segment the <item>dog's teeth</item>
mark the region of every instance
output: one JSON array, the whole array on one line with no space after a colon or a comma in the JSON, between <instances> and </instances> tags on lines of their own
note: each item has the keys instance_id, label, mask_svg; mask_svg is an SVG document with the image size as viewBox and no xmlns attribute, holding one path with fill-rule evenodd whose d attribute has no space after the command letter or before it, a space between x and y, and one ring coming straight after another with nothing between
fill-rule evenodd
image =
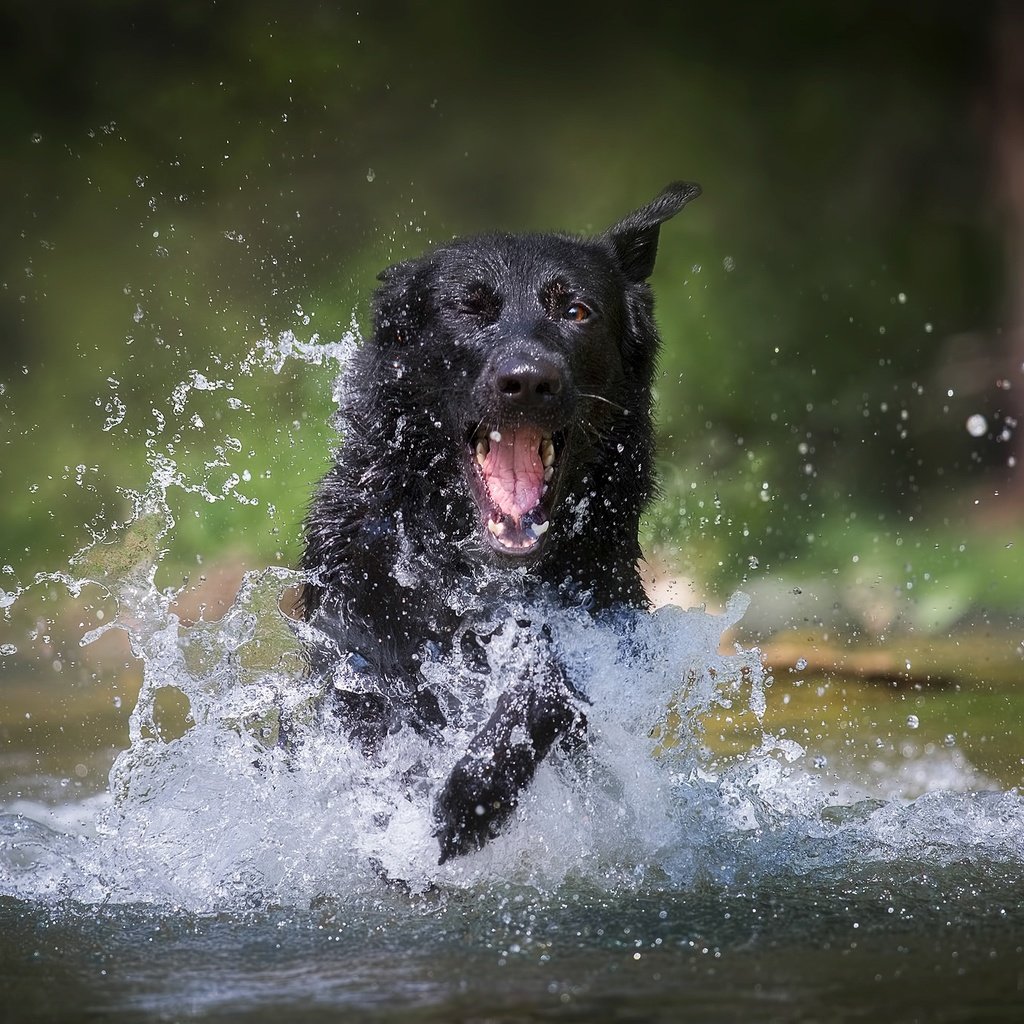
<instances>
[{"instance_id":1,"label":"dog's teeth","mask_svg":"<svg viewBox=\"0 0 1024 1024\"><path fill-rule=\"evenodd\" d=\"M549 438L543 438L540 450L542 462L545 468L551 467L555 461L555 451L553 443Z\"/></svg>"},{"instance_id":2,"label":"dog's teeth","mask_svg":"<svg viewBox=\"0 0 1024 1024\"><path fill-rule=\"evenodd\" d=\"M507 528L505 523L489 519L487 525L489 532L496 537L499 537L505 533Z\"/></svg>"},{"instance_id":3,"label":"dog's teeth","mask_svg":"<svg viewBox=\"0 0 1024 1024\"><path fill-rule=\"evenodd\" d=\"M476 442L475 450L477 462L482 466L484 465L489 450L486 440L481 439Z\"/></svg>"},{"instance_id":4,"label":"dog's teeth","mask_svg":"<svg viewBox=\"0 0 1024 1024\"><path fill-rule=\"evenodd\" d=\"M496 429L491 431L488 436L492 442L496 443L500 443L502 439L501 433Z\"/></svg>"},{"instance_id":5,"label":"dog's teeth","mask_svg":"<svg viewBox=\"0 0 1024 1024\"><path fill-rule=\"evenodd\" d=\"M550 482L553 477L554 473L553 465L548 465L544 471L543 478L545 482Z\"/></svg>"},{"instance_id":6,"label":"dog's teeth","mask_svg":"<svg viewBox=\"0 0 1024 1024\"><path fill-rule=\"evenodd\" d=\"M550 522L545 520L544 522L532 524L529 529L533 536L537 538L546 533L549 528Z\"/></svg>"}]
</instances>

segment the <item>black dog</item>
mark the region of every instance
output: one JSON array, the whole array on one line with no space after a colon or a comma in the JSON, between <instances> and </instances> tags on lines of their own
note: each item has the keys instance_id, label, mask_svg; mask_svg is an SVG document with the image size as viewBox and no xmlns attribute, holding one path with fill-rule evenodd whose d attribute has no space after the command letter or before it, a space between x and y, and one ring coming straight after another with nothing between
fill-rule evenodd
<instances>
[{"instance_id":1,"label":"black dog","mask_svg":"<svg viewBox=\"0 0 1024 1024\"><path fill-rule=\"evenodd\" d=\"M598 237L496 234L459 240L382 272L375 300L373 334L348 365L341 414L344 436L337 463L320 484L306 522L304 613L325 638L310 651L314 671L336 675L332 707L371 756L386 734L405 724L436 740L458 709L443 704L421 670L424 661L453 651L470 658L492 639L495 608L531 608L531 617L518 618L516 643L533 651L530 670L505 692L442 788L434 807L442 860L481 846L509 818L523 789L557 740L569 749L585 741L583 700L545 640L544 607L584 604L596 614L618 607L644 608L646 601L637 567L639 518L653 493L651 387L659 344L647 280L654 267L660 226L700 193L696 185L678 183Z\"/></svg>"}]
</instances>

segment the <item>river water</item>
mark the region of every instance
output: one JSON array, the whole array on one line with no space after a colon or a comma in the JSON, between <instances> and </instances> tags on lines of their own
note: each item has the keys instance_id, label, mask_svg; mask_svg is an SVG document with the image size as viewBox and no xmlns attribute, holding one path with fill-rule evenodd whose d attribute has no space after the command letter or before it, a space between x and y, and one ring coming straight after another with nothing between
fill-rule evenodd
<instances>
[{"instance_id":1,"label":"river water","mask_svg":"<svg viewBox=\"0 0 1024 1024\"><path fill-rule=\"evenodd\" d=\"M297 575L278 567L250 573L222 618L184 622L175 609L176 591L154 581L174 523L166 494L178 481L172 462L155 455L149 490L133 495L133 515L77 555L70 565L2 596L8 610L44 586L105 605L109 613L82 638L87 646L112 630L126 637L142 682L126 731L114 736L107 784L77 785L48 777L38 734L7 731L0 824L0 966L7 1019L456 1020L1019 1020L1024 1012L1024 800L1013 784L982 772L956 745L918 741L918 715L905 716L903 733L881 743L878 728L830 718L826 737L772 725L782 694L755 651L722 640L747 608L740 594L718 615L669 605L637 618L597 624L580 611L552 614L549 624L564 662L575 666L590 701L591 752L585 761L545 763L506 833L479 852L438 866L429 803L467 737L440 748L400 731L373 763L351 749L337 729L317 717L318 687L303 676L295 625L280 608ZM476 686L485 705L523 671L522 652L493 643L486 680L456 662L433 662L424 668L440 691ZM848 698L820 683L821 701L843 704ZM291 742L278 744L281 720L288 720ZM1005 706L1019 717L1022 700L1014 695Z\"/></svg>"}]
</instances>

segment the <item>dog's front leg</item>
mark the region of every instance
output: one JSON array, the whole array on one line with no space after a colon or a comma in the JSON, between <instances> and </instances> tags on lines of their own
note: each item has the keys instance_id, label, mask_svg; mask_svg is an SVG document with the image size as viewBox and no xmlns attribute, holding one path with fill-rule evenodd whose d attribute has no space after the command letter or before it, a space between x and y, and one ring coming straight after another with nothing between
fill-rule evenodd
<instances>
[{"instance_id":1,"label":"dog's front leg","mask_svg":"<svg viewBox=\"0 0 1024 1024\"><path fill-rule=\"evenodd\" d=\"M573 747L581 746L586 736L586 719L570 689L557 671L552 670L550 677L540 682L523 683L502 694L491 717L471 742L467 753L454 767L437 800L435 809L440 847L439 863L479 848L498 833L516 808L521 792L533 778L537 766L547 755L556 740Z\"/></svg>"}]
</instances>

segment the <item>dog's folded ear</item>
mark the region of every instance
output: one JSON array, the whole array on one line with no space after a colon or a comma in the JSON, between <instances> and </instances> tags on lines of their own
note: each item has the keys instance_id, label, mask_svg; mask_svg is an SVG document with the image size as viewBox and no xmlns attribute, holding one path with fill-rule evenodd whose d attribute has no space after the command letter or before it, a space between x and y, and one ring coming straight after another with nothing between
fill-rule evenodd
<instances>
[{"instance_id":1,"label":"dog's folded ear","mask_svg":"<svg viewBox=\"0 0 1024 1024\"><path fill-rule=\"evenodd\" d=\"M414 259L410 259L393 264L377 273L377 279L382 282L390 283L410 275L418 261Z\"/></svg>"},{"instance_id":2,"label":"dog's folded ear","mask_svg":"<svg viewBox=\"0 0 1024 1024\"><path fill-rule=\"evenodd\" d=\"M381 283L374 296L374 334L376 339L401 344L407 341L410 335L422 325L425 317L427 291L423 279L423 260L412 259L394 264L376 275Z\"/></svg>"},{"instance_id":3,"label":"dog's folded ear","mask_svg":"<svg viewBox=\"0 0 1024 1024\"><path fill-rule=\"evenodd\" d=\"M675 215L690 201L700 195L702 189L696 183L676 182L667 186L658 196L645 206L631 213L604 234L615 250L626 278L632 283L644 282L653 271L657 250L660 225Z\"/></svg>"}]
</instances>

